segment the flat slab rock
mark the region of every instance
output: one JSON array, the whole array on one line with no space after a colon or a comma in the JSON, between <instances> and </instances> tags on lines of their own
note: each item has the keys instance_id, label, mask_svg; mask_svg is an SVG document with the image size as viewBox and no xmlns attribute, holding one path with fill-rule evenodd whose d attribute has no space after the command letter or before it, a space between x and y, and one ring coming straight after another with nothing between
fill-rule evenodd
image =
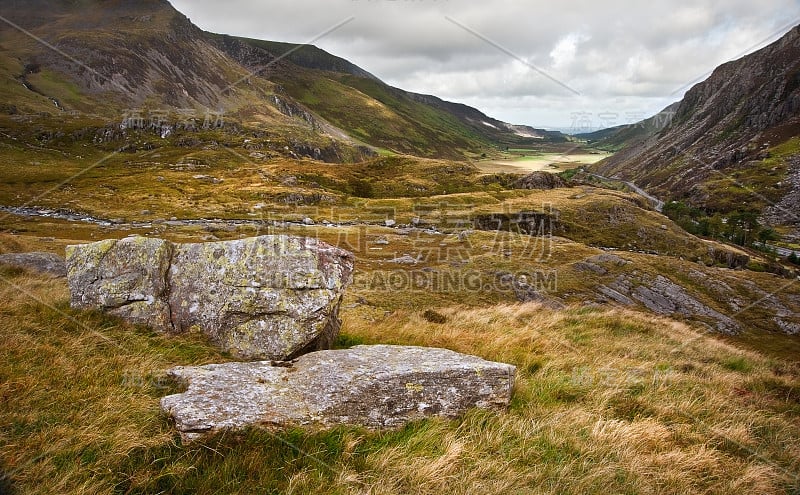
<instances>
[{"instance_id":1,"label":"flat slab rock","mask_svg":"<svg viewBox=\"0 0 800 495\"><path fill-rule=\"evenodd\" d=\"M220 242L175 244L163 239L135 237L67 247L67 271L72 307L101 309L132 322L170 333L203 332L218 346L241 358L284 360L309 351L329 348L339 332L338 310L344 291L351 281L354 257L351 253L312 238L276 235Z\"/></svg>"},{"instance_id":2,"label":"flat slab rock","mask_svg":"<svg viewBox=\"0 0 800 495\"><path fill-rule=\"evenodd\" d=\"M66 277L67 273L65 260L56 254L44 252L29 252L25 253L9 253L0 255L0 264L3 264L25 269L61 278Z\"/></svg>"},{"instance_id":3,"label":"flat slab rock","mask_svg":"<svg viewBox=\"0 0 800 495\"><path fill-rule=\"evenodd\" d=\"M190 441L209 433L224 429L237 429L251 425L274 427L301 425L331 426L341 424L360 425L371 428L396 427L410 421L430 416L457 417L471 408L506 408L511 398L516 368L512 365L490 361L444 349L402 346L376 345L308 353L288 363L261 362L213 364L194 367L177 367L168 372L171 377L188 384L188 389L183 393L161 398L161 408L171 416L184 441Z\"/></svg>"}]
</instances>

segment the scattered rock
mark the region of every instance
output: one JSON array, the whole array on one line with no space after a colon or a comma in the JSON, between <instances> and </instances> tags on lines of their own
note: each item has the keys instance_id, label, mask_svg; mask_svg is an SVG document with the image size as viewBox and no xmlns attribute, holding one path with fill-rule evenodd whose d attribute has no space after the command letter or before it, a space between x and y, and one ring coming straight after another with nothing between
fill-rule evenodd
<instances>
[{"instance_id":1,"label":"scattered rock","mask_svg":"<svg viewBox=\"0 0 800 495\"><path fill-rule=\"evenodd\" d=\"M534 235L550 235L559 225L558 216L555 214L527 211L523 211L516 213L502 213L482 214L476 215L473 219L473 227L476 230L487 231L506 231L516 233Z\"/></svg>"},{"instance_id":2,"label":"scattered rock","mask_svg":"<svg viewBox=\"0 0 800 495\"><path fill-rule=\"evenodd\" d=\"M599 275L604 275L608 273L607 269L597 264L586 261L577 262L573 265L577 270L587 272L591 272L595 273Z\"/></svg>"},{"instance_id":3,"label":"scattered rock","mask_svg":"<svg viewBox=\"0 0 800 495\"><path fill-rule=\"evenodd\" d=\"M400 257L389 260L389 262L393 263L404 264L414 264L418 263L418 259L413 257L407 254Z\"/></svg>"},{"instance_id":4,"label":"scattered rock","mask_svg":"<svg viewBox=\"0 0 800 495\"><path fill-rule=\"evenodd\" d=\"M224 429L237 429L252 425L271 427L306 425L331 426L341 424L361 425L371 428L398 427L410 421L432 416L457 417L471 408L506 408L511 398L516 367L442 349L399 346L376 345L315 352L304 355L289 363L258 362L214 364L195 367L178 367L169 371L169 376L188 383L187 392L161 398L161 408L172 417L185 442L194 440L205 434Z\"/></svg>"},{"instance_id":5,"label":"scattered rock","mask_svg":"<svg viewBox=\"0 0 800 495\"><path fill-rule=\"evenodd\" d=\"M313 225L315 224L314 220L308 217L304 217L306 218L303 218L302 223L305 225Z\"/></svg>"},{"instance_id":6,"label":"scattered rock","mask_svg":"<svg viewBox=\"0 0 800 495\"><path fill-rule=\"evenodd\" d=\"M392 219L388 219L384 221L385 226L388 227L392 227L396 225L396 221Z\"/></svg>"},{"instance_id":7,"label":"scattered rock","mask_svg":"<svg viewBox=\"0 0 800 495\"><path fill-rule=\"evenodd\" d=\"M66 277L67 272L66 267L65 260L56 254L44 252L29 252L27 253L9 253L0 255L0 263L57 277Z\"/></svg>"},{"instance_id":8,"label":"scattered rock","mask_svg":"<svg viewBox=\"0 0 800 495\"><path fill-rule=\"evenodd\" d=\"M800 323L788 321L779 317L775 317L773 320L781 331L786 334L791 335L800 335Z\"/></svg>"},{"instance_id":9,"label":"scattered rock","mask_svg":"<svg viewBox=\"0 0 800 495\"><path fill-rule=\"evenodd\" d=\"M610 264L618 266L623 266L629 264L631 262L614 254L608 253L602 253L588 258L584 261L591 263Z\"/></svg>"},{"instance_id":10,"label":"scattered rock","mask_svg":"<svg viewBox=\"0 0 800 495\"><path fill-rule=\"evenodd\" d=\"M285 236L263 236L232 241L191 244L174 244L166 240L137 237L67 247L67 268L72 306L78 308L99 308L134 322L167 332L201 331L223 349L243 358L285 359L310 351L328 348L336 338L339 328L338 310L345 288L352 282L353 254L314 239Z\"/></svg>"},{"instance_id":11,"label":"scattered rock","mask_svg":"<svg viewBox=\"0 0 800 495\"><path fill-rule=\"evenodd\" d=\"M605 275L609 273L609 268L620 267L628 264L631 262L614 254L606 253L602 253L573 264L574 268L580 271L591 272L601 275Z\"/></svg>"},{"instance_id":12,"label":"scattered rock","mask_svg":"<svg viewBox=\"0 0 800 495\"><path fill-rule=\"evenodd\" d=\"M473 234L475 232L472 230L466 230L459 232L457 235L457 239L462 242L464 242L468 240L469 236Z\"/></svg>"},{"instance_id":13,"label":"scattered rock","mask_svg":"<svg viewBox=\"0 0 800 495\"><path fill-rule=\"evenodd\" d=\"M381 245L387 245L389 244L389 240L384 236L379 236L374 242L374 244Z\"/></svg>"},{"instance_id":14,"label":"scattered rock","mask_svg":"<svg viewBox=\"0 0 800 495\"><path fill-rule=\"evenodd\" d=\"M254 151L247 155L251 158L259 160L264 160L267 156L267 155L261 152Z\"/></svg>"}]
</instances>

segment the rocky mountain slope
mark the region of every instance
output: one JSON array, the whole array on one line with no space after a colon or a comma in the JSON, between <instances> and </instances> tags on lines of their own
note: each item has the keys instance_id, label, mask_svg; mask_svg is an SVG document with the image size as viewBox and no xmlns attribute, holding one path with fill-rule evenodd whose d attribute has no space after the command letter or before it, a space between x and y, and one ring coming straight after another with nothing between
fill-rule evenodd
<instances>
[{"instance_id":1,"label":"rocky mountain slope","mask_svg":"<svg viewBox=\"0 0 800 495\"><path fill-rule=\"evenodd\" d=\"M721 65L704 81L691 88L680 102L668 108L670 118L659 118L661 126L652 125L652 120L620 129L610 135L600 136L600 143L624 148L619 153L597 164L595 168L599 173L631 180L664 199L681 200L710 212L751 211L765 214L771 223L778 225L800 225L800 219L795 215L800 187L800 159L800 31L799 25L770 45L740 59Z\"/></svg>"},{"instance_id":2,"label":"rocky mountain slope","mask_svg":"<svg viewBox=\"0 0 800 495\"><path fill-rule=\"evenodd\" d=\"M446 102L431 96L412 94L385 84L370 73L345 60L313 47L211 34L196 27L165 0L86 0L75 2L60 0L7 1L0 5L0 14L7 20L0 25L0 82L4 114L15 114L76 112L120 121L125 113L215 112L242 126L265 127L284 126L311 130L350 144L366 144L376 148L428 157L462 158L490 152L499 146L540 142L544 140L564 140L562 135L533 130L525 134L468 106Z\"/></svg>"}]
</instances>

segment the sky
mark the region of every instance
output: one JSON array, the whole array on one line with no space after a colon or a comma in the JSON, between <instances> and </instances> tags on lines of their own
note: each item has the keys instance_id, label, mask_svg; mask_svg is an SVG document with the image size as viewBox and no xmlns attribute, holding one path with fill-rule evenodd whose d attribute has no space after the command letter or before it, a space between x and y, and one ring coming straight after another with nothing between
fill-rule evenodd
<instances>
[{"instance_id":1,"label":"sky","mask_svg":"<svg viewBox=\"0 0 800 495\"><path fill-rule=\"evenodd\" d=\"M717 65L740 57L774 41L800 21L800 0L547 0L295 0L278 2L270 0L170 0L173 5L204 30L261 39L313 44L333 54L347 59L393 86L474 106L492 117L511 123L577 131L635 122L652 115L683 96L692 85L705 79Z\"/></svg>"}]
</instances>

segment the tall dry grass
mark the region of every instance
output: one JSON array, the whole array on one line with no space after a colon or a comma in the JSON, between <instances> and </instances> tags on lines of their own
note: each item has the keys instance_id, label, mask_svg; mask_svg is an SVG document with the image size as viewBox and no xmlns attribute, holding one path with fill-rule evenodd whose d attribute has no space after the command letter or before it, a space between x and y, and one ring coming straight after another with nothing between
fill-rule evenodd
<instances>
[{"instance_id":1,"label":"tall dry grass","mask_svg":"<svg viewBox=\"0 0 800 495\"><path fill-rule=\"evenodd\" d=\"M345 311L342 344L381 342L446 347L519 366L515 396L508 412L472 411L459 420L424 420L397 430L374 432L350 426L323 431L289 430L226 433L183 447L158 406L159 397L175 389L159 377L171 365L226 360L202 340L182 337L169 339L98 314L69 310L64 282L7 270L0 272L0 491L17 493L796 493L800 489L800 371L797 365L739 349L679 323L633 312L584 306L557 312L537 305L499 305L484 308L421 308L387 315L365 304ZM425 317L423 309L435 310L447 320Z\"/></svg>"}]
</instances>

